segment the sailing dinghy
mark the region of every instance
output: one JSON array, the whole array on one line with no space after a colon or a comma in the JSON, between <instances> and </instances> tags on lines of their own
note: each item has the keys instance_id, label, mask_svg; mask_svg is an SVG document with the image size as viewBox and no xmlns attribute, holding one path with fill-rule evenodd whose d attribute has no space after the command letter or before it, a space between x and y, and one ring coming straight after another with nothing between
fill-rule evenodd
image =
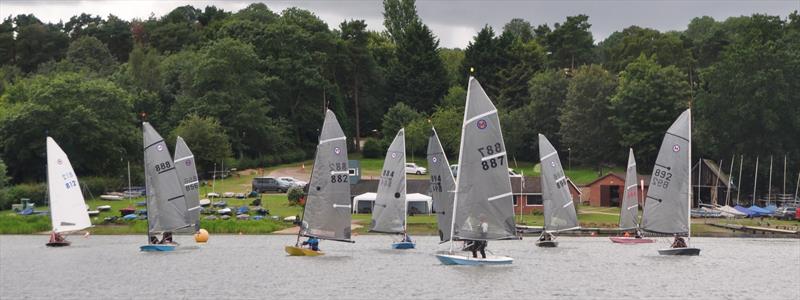
<instances>
[{"instance_id":1,"label":"sailing dinghy","mask_svg":"<svg viewBox=\"0 0 800 300\"><path fill-rule=\"evenodd\" d=\"M164 140L148 122L143 122L143 140L144 164L147 193L146 197L148 228L148 245L139 246L141 251L173 251L177 244L169 242L172 233L181 230L193 227L187 207L186 197L179 179L175 165ZM155 234L163 234L164 238L160 243Z\"/></svg>"},{"instance_id":2,"label":"sailing dinghy","mask_svg":"<svg viewBox=\"0 0 800 300\"><path fill-rule=\"evenodd\" d=\"M405 152L405 142L404 129L401 128L387 150L381 174L372 216L370 231L374 232L394 234L398 234L402 235L402 240L392 244L392 249L411 249L415 248L415 244L410 238L407 233L406 173L405 172L406 159Z\"/></svg>"},{"instance_id":3,"label":"sailing dinghy","mask_svg":"<svg viewBox=\"0 0 800 300\"><path fill-rule=\"evenodd\" d=\"M535 244L540 247L557 247L558 243L555 239L555 233L580 228L577 218L576 209L569 189L569 185L562 166L557 152L554 147L544 135L539 134L539 147L541 171L543 200L544 206L544 224L542 234Z\"/></svg>"},{"instance_id":4,"label":"sailing dinghy","mask_svg":"<svg viewBox=\"0 0 800 300\"><path fill-rule=\"evenodd\" d=\"M626 173L625 184L625 191L620 210L619 228L622 230L635 230L635 237L624 236L610 237L611 241L615 243L630 244L653 243L654 239L648 239L641 236L638 219L638 204L639 192L637 180L637 170L633 150L629 148L629 156Z\"/></svg>"},{"instance_id":5,"label":"sailing dinghy","mask_svg":"<svg viewBox=\"0 0 800 300\"><path fill-rule=\"evenodd\" d=\"M686 236L688 241L691 235L690 219L691 197L691 111L687 108L670 127L665 135L654 167L648 192L645 202L642 226L645 231L662 234L673 234L677 240L673 245L683 241L681 236ZM701 249L690 247L687 241L682 246L657 250L662 255L699 255Z\"/></svg>"},{"instance_id":6,"label":"sailing dinghy","mask_svg":"<svg viewBox=\"0 0 800 300\"><path fill-rule=\"evenodd\" d=\"M296 245L290 246L285 246L285 251L291 256L314 256L323 255L323 252L302 247L300 243L300 236L319 239L355 243L351 239L351 216L350 189L346 138L333 112L327 109L316 152L315 160L309 184L308 196L304 207L300 229L298 233Z\"/></svg>"},{"instance_id":7,"label":"sailing dinghy","mask_svg":"<svg viewBox=\"0 0 800 300\"><path fill-rule=\"evenodd\" d=\"M69 246L71 243L64 238L62 234L81 230L92 226L89 217L86 204L84 200L78 179L65 152L59 146L51 137L46 137L48 183L48 191L50 202L50 207L52 230L50 240L46 245L49 247L58 247Z\"/></svg>"},{"instance_id":8,"label":"sailing dinghy","mask_svg":"<svg viewBox=\"0 0 800 300\"><path fill-rule=\"evenodd\" d=\"M506 150L502 135L497 110L474 77L470 76L462 128L458 173L453 204L453 215L450 228L451 243L449 252L435 255L444 265L479 265L510 264L514 261L511 257L491 255L484 258L454 253L454 239L483 243L492 240L518 239L514 221L513 203Z\"/></svg>"},{"instance_id":9,"label":"sailing dinghy","mask_svg":"<svg viewBox=\"0 0 800 300\"><path fill-rule=\"evenodd\" d=\"M432 128L427 151L427 158L430 175L430 188L433 206L437 216L438 233L440 238L441 243L446 242L451 240L451 225L453 213L453 204L455 193L455 181L447 159L435 128Z\"/></svg>"}]
</instances>

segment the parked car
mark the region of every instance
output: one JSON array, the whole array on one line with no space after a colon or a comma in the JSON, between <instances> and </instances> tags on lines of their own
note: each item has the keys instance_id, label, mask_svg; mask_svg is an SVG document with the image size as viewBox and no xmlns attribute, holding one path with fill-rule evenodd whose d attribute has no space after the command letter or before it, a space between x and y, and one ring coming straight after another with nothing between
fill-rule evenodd
<instances>
[{"instance_id":1,"label":"parked car","mask_svg":"<svg viewBox=\"0 0 800 300\"><path fill-rule=\"evenodd\" d=\"M458 164L451 164L450 167L451 172L454 178L457 177L458 169ZM508 167L509 176L512 177L522 177L522 175L516 173L513 169L509 168Z\"/></svg>"},{"instance_id":2,"label":"parked car","mask_svg":"<svg viewBox=\"0 0 800 300\"><path fill-rule=\"evenodd\" d=\"M267 191L276 191L280 193L284 193L292 186L289 182L281 181L274 177L258 177L253 179L252 184L252 190L261 193Z\"/></svg>"},{"instance_id":3,"label":"parked car","mask_svg":"<svg viewBox=\"0 0 800 300\"><path fill-rule=\"evenodd\" d=\"M406 163L405 168L405 173L408 174L413 174L422 175L427 173L427 169L423 167L418 166L414 163Z\"/></svg>"},{"instance_id":4,"label":"parked car","mask_svg":"<svg viewBox=\"0 0 800 300\"><path fill-rule=\"evenodd\" d=\"M793 220L796 218L796 214L797 210L795 207L782 207L775 211L774 216L775 217L780 219L789 220Z\"/></svg>"},{"instance_id":5,"label":"parked car","mask_svg":"<svg viewBox=\"0 0 800 300\"><path fill-rule=\"evenodd\" d=\"M308 184L307 183L307 182L295 179L296 178L290 177L279 177L278 179L279 181L283 181L288 183L292 186L301 187L301 188Z\"/></svg>"}]
</instances>

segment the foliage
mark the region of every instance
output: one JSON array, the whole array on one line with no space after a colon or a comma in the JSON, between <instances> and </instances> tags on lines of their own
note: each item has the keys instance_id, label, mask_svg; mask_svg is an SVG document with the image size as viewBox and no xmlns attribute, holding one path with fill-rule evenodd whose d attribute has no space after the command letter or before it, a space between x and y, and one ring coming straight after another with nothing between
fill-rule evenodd
<instances>
[{"instance_id":1,"label":"foliage","mask_svg":"<svg viewBox=\"0 0 800 300\"><path fill-rule=\"evenodd\" d=\"M8 89L0 102L0 148L9 168L9 173L16 182L28 180L41 180L44 176L45 135L53 137L70 157L77 174L107 175L116 174L123 167L119 160L126 157L137 158L141 156L136 143L140 136L133 125L133 115L131 111L131 95L113 83L105 79L88 79L76 73L57 73L46 75L40 75L18 81Z\"/></svg>"},{"instance_id":2,"label":"foliage","mask_svg":"<svg viewBox=\"0 0 800 300\"><path fill-rule=\"evenodd\" d=\"M600 60L604 67L613 72L619 72L640 56L643 55L650 57L662 66L676 66L678 69L685 70L690 66L692 57L679 36L674 34L666 33L662 33L657 30L632 26L625 29L621 32L615 32L598 46L600 54Z\"/></svg>"},{"instance_id":3,"label":"foliage","mask_svg":"<svg viewBox=\"0 0 800 300\"><path fill-rule=\"evenodd\" d=\"M173 146L177 137L182 137L194 155L198 173L201 178L205 178L204 174L209 174L212 170L214 163L219 162L231 156L231 146L227 135L217 119L210 117L202 117L192 114L184 118L178 126L171 132L169 140Z\"/></svg>"},{"instance_id":4,"label":"foliage","mask_svg":"<svg viewBox=\"0 0 800 300\"><path fill-rule=\"evenodd\" d=\"M395 106L391 107L384 116L382 126L383 144L387 146L391 143L398 131L402 128L407 126L416 120L423 118L423 115L402 102L398 102Z\"/></svg>"},{"instance_id":5,"label":"foliage","mask_svg":"<svg viewBox=\"0 0 800 300\"><path fill-rule=\"evenodd\" d=\"M562 146L560 150L565 151L564 146L571 148L570 154L573 160L579 163L595 165L600 171L604 163L610 162L615 158L618 138L618 132L608 119L611 114L610 105L610 99L616 87L615 76L598 65L586 65L578 68L570 82L567 90L566 101L562 108L560 117L561 127L559 131L562 137Z\"/></svg>"},{"instance_id":6,"label":"foliage","mask_svg":"<svg viewBox=\"0 0 800 300\"><path fill-rule=\"evenodd\" d=\"M301 198L305 197L305 193L302 187L291 187L287 192L287 197L290 204L291 205L295 205L299 204Z\"/></svg>"},{"instance_id":7,"label":"foliage","mask_svg":"<svg viewBox=\"0 0 800 300\"><path fill-rule=\"evenodd\" d=\"M12 204L19 203L20 199L25 198L29 199L39 206L45 205L47 194L47 188L45 183L22 183L24 184L10 185L0 190L0 210L8 209L11 208Z\"/></svg>"},{"instance_id":8,"label":"foliage","mask_svg":"<svg viewBox=\"0 0 800 300\"><path fill-rule=\"evenodd\" d=\"M7 176L7 168L5 164L2 159L1 157L0 159L0 189L6 188L5 187L9 179Z\"/></svg>"},{"instance_id":9,"label":"foliage","mask_svg":"<svg viewBox=\"0 0 800 300\"><path fill-rule=\"evenodd\" d=\"M394 100L405 102L416 110L423 112L430 112L440 102L447 90L448 75L438 53L438 41L427 26L418 21L409 25L405 30L401 39L397 42L396 55L397 61L390 65L389 81Z\"/></svg>"},{"instance_id":10,"label":"foliage","mask_svg":"<svg viewBox=\"0 0 800 300\"><path fill-rule=\"evenodd\" d=\"M385 148L381 143L381 141L373 138L369 138L365 140L364 145L362 152L364 158L381 158L384 154L383 152Z\"/></svg>"},{"instance_id":11,"label":"foliage","mask_svg":"<svg viewBox=\"0 0 800 300\"><path fill-rule=\"evenodd\" d=\"M554 28L551 32L547 32L544 37L544 41L548 49L551 53L551 66L558 68L569 68L573 69L583 64L589 63L593 61L593 54L592 50L594 45L593 37L589 29L591 25L588 21L589 17L585 15L578 15L576 16L568 16L563 24L555 23Z\"/></svg>"},{"instance_id":12,"label":"foliage","mask_svg":"<svg viewBox=\"0 0 800 300\"><path fill-rule=\"evenodd\" d=\"M674 66L662 67L653 59L643 55L626 67L625 71L620 74L618 87L611 101L612 108L615 113L611 119L621 135L620 146L633 148L638 161L651 162L655 160L663 135L681 112L687 108L690 95L689 85L684 75ZM649 168L650 163L641 165L638 169L647 172Z\"/></svg>"}]
</instances>

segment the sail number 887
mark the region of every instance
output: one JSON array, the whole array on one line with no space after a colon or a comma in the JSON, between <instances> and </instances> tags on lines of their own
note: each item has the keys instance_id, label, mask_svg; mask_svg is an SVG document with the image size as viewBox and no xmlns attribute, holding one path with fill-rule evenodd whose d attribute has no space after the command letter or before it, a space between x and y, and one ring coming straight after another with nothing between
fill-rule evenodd
<instances>
[{"instance_id":1,"label":"sail number 887","mask_svg":"<svg viewBox=\"0 0 800 300\"><path fill-rule=\"evenodd\" d=\"M502 153L503 151L501 143L498 142L493 145L488 145L484 147L481 147L477 149L481 156L482 157L490 156L498 153ZM495 168L499 166L504 166L504 156L500 156L489 159L481 161L481 166L483 170L488 170L491 168Z\"/></svg>"}]
</instances>

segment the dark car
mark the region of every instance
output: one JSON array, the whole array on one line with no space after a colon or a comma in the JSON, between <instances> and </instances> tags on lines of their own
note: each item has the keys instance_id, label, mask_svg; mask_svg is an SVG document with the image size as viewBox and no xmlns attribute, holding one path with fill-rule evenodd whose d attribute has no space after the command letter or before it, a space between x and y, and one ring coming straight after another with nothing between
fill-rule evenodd
<instances>
[{"instance_id":1,"label":"dark car","mask_svg":"<svg viewBox=\"0 0 800 300\"><path fill-rule=\"evenodd\" d=\"M268 191L276 191L280 193L286 192L292 185L286 182L278 180L274 177L258 177L253 179L252 184L252 190L261 193Z\"/></svg>"}]
</instances>

